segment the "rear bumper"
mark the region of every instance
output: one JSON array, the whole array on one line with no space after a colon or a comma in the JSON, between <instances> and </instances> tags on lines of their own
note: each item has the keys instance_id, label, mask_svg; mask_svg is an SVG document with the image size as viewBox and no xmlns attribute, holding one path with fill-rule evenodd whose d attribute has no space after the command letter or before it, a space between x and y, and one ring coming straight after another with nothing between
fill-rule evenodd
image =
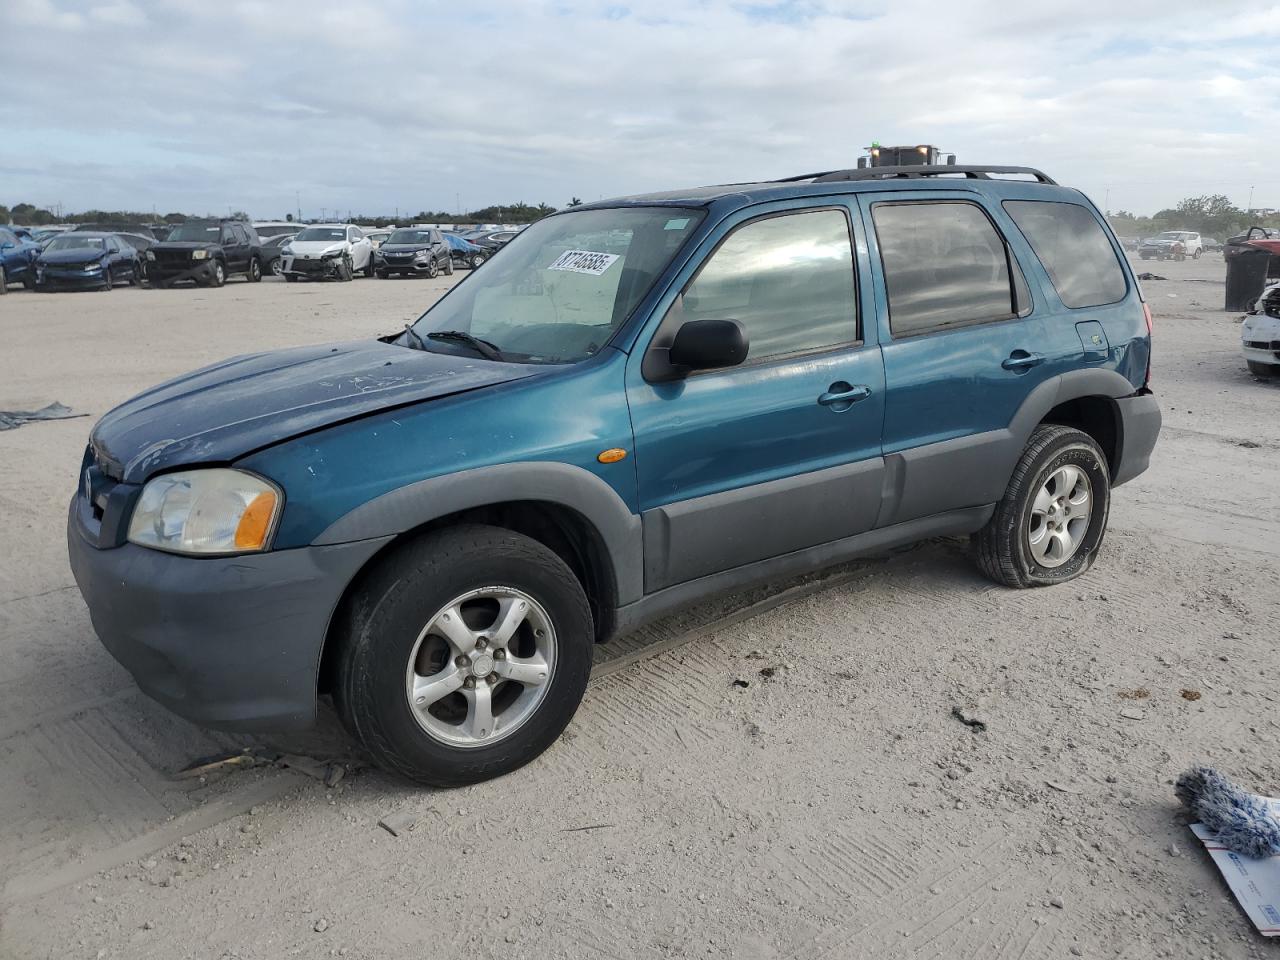
<instances>
[{"instance_id":1,"label":"rear bumper","mask_svg":"<svg viewBox=\"0 0 1280 960\"><path fill-rule=\"evenodd\" d=\"M1134 478L1146 470L1162 424L1162 417L1159 405L1154 395L1147 393L1116 399L1119 427L1117 466L1111 484L1117 486Z\"/></svg>"},{"instance_id":2,"label":"rear bumper","mask_svg":"<svg viewBox=\"0 0 1280 960\"><path fill-rule=\"evenodd\" d=\"M237 731L304 729L314 722L320 656L331 616L352 577L387 540L371 540L245 556L199 559L166 554L129 544L102 550L93 544L83 518L86 503L79 494L72 501L68 522L68 548L72 572L88 607L95 631L108 651L129 671L143 692L177 714L204 726Z\"/></svg>"}]
</instances>

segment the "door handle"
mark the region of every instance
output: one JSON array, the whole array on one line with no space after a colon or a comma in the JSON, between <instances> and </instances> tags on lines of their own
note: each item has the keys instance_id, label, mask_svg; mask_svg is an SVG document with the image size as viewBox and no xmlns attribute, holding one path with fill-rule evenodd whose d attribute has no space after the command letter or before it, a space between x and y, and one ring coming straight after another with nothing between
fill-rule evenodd
<instances>
[{"instance_id":1,"label":"door handle","mask_svg":"<svg viewBox=\"0 0 1280 960\"><path fill-rule=\"evenodd\" d=\"M1009 357L1002 361L1001 365L1004 370L1025 371L1044 362L1043 356L1019 349L1012 352Z\"/></svg>"},{"instance_id":2,"label":"door handle","mask_svg":"<svg viewBox=\"0 0 1280 960\"><path fill-rule=\"evenodd\" d=\"M846 409L855 402L865 399L871 395L871 387L864 385L852 386L846 383L840 382L831 385L828 391L821 395L818 399L819 404L827 406L833 406L840 410Z\"/></svg>"}]
</instances>

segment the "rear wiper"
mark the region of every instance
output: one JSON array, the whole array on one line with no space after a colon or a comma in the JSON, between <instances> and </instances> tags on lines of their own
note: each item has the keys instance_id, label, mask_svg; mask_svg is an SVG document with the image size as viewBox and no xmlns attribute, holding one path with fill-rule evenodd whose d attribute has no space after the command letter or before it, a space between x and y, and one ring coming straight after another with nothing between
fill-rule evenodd
<instances>
[{"instance_id":1,"label":"rear wiper","mask_svg":"<svg viewBox=\"0 0 1280 960\"><path fill-rule=\"evenodd\" d=\"M421 336L416 333L411 324L405 324L404 334L414 342L414 348L426 351L427 347Z\"/></svg>"},{"instance_id":2,"label":"rear wiper","mask_svg":"<svg viewBox=\"0 0 1280 960\"><path fill-rule=\"evenodd\" d=\"M449 331L436 331L427 334L427 339L443 341L450 341L463 343L471 347L488 360L502 361L502 354L500 350L495 344L462 331L451 330Z\"/></svg>"}]
</instances>

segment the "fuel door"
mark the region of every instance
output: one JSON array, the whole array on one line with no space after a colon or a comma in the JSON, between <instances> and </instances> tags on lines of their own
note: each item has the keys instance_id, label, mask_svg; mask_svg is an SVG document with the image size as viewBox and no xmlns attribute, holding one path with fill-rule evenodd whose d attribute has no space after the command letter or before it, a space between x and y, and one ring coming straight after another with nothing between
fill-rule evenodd
<instances>
[{"instance_id":1,"label":"fuel door","mask_svg":"<svg viewBox=\"0 0 1280 960\"><path fill-rule=\"evenodd\" d=\"M1094 321L1082 321L1075 325L1083 350L1084 361L1093 363L1102 362L1108 359L1110 346L1101 323Z\"/></svg>"}]
</instances>

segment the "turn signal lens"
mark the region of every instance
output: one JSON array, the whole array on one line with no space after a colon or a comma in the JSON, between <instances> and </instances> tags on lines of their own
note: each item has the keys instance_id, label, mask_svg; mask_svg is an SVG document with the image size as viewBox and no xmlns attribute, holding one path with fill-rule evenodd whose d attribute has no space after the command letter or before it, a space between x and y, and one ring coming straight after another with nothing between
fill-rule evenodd
<instances>
[{"instance_id":1,"label":"turn signal lens","mask_svg":"<svg viewBox=\"0 0 1280 960\"><path fill-rule=\"evenodd\" d=\"M605 464L610 464L623 460L627 455L627 450L620 448L611 448L601 452L597 457L598 462Z\"/></svg>"},{"instance_id":2,"label":"turn signal lens","mask_svg":"<svg viewBox=\"0 0 1280 960\"><path fill-rule=\"evenodd\" d=\"M234 539L236 550L261 550L265 546L276 510L277 497L274 491L263 491L253 499L243 513L237 526Z\"/></svg>"}]
</instances>

